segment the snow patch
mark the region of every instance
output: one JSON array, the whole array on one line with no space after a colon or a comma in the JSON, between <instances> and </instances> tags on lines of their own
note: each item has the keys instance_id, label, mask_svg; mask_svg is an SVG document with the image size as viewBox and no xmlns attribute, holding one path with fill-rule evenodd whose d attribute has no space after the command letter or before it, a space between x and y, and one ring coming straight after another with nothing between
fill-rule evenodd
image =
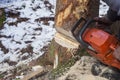
<instances>
[{"instance_id":1,"label":"snow patch","mask_svg":"<svg viewBox=\"0 0 120 80\"><path fill-rule=\"evenodd\" d=\"M0 0L0 6L1 8L5 8L7 18L6 19L4 26L4 28L0 30L0 35L3 37L0 37L0 43L2 47L0 49L0 63L1 61L0 67L0 71L5 71L11 68L13 68L14 67L9 65L11 64L9 62L15 62L17 63L13 66L18 66L22 64L26 64L31 61L31 60L36 59L42 55L43 53L44 55L44 51L41 51L42 48L50 43L51 39L52 40L55 33L56 32L53 26L54 26L54 21L48 21L48 25L46 25L45 26L44 21L37 22L36 19L43 17L54 17L55 15L55 4L56 0L46 0L47 2L47 4L46 5L44 0ZM16 15L13 15L13 18L10 14L9 16L9 12ZM22 19L27 19L24 21L20 20ZM6 61L7 59L8 61L7 63Z\"/></svg>"}]
</instances>

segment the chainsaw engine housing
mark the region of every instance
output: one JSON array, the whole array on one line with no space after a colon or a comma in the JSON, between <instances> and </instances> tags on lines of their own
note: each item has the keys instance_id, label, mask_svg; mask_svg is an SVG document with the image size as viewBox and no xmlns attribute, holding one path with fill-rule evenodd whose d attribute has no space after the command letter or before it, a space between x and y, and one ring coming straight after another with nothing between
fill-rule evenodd
<instances>
[{"instance_id":1,"label":"chainsaw engine housing","mask_svg":"<svg viewBox=\"0 0 120 80\"><path fill-rule=\"evenodd\" d=\"M86 20L82 18L79 18L81 19L77 22L76 23L73 28L72 31L73 35L75 38L81 45L82 46L88 50L88 53L95 57L99 60L105 64L109 65L110 66L115 67L119 69L120 69L120 61L115 58L113 54L114 50L119 46L120 46L120 44L116 36L113 35L108 33L108 32L105 31L96 27L89 28L91 27L88 26L92 23L97 22L97 21L90 19L91 20ZM78 27L80 23L83 22L84 20L84 24L80 29L77 34L77 35L74 33L77 28L77 25Z\"/></svg>"},{"instance_id":2,"label":"chainsaw engine housing","mask_svg":"<svg viewBox=\"0 0 120 80\"><path fill-rule=\"evenodd\" d=\"M100 29L94 28L90 28L92 29L87 29L83 35L83 40L90 44L92 47L93 48L97 51L95 52L102 53L107 53L111 51L112 50L114 50L117 45L118 41L115 37L116 36L111 35L104 31Z\"/></svg>"}]
</instances>

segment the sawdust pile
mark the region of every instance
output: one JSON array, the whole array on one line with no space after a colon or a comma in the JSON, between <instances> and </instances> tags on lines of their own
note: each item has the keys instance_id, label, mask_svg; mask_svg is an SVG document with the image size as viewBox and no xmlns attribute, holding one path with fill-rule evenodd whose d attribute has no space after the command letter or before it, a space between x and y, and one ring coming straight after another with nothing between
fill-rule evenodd
<instances>
[{"instance_id":1,"label":"sawdust pile","mask_svg":"<svg viewBox=\"0 0 120 80\"><path fill-rule=\"evenodd\" d=\"M118 80L120 79L119 76L120 75L119 71L118 71L113 68L107 66L101 63L94 58L89 56L84 56L79 60L66 72L61 76L55 79L56 80Z\"/></svg>"}]
</instances>

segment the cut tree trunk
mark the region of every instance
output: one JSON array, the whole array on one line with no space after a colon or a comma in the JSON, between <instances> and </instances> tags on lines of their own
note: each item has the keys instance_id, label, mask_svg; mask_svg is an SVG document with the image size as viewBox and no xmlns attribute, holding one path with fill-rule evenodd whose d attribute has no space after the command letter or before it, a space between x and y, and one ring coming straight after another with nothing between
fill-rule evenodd
<instances>
[{"instance_id":1,"label":"cut tree trunk","mask_svg":"<svg viewBox=\"0 0 120 80\"><path fill-rule=\"evenodd\" d=\"M70 43L71 45L71 42L73 42L72 44L74 44L75 43L77 46L74 47L74 45L72 46L75 48L77 48L79 45L79 43L75 42L75 41L71 33L71 30L76 21L81 17L87 18L85 19L92 18L98 16L99 8L99 0L57 0L56 9L55 25L57 32L66 36L69 36L65 38L69 39L67 40L69 41L64 40L66 41L61 41L63 40L62 38L60 42L60 38L58 42L56 39L56 38L55 39L58 44L62 42L67 42L62 44L65 45L66 45L69 44L67 45L69 46ZM56 37L57 37L58 36L54 36ZM81 27L80 25L79 27ZM71 41L69 40L73 40ZM65 47L67 46L63 46ZM70 47L67 47L68 48Z\"/></svg>"},{"instance_id":2,"label":"cut tree trunk","mask_svg":"<svg viewBox=\"0 0 120 80\"><path fill-rule=\"evenodd\" d=\"M55 27L57 31L57 32L54 39L51 44L54 46L54 51L55 49L54 54L58 53L56 54L60 57L58 57L59 62L64 62L66 61L73 56L73 54L77 51L80 44L74 39L71 33L71 30L76 21L81 17L87 18L85 19L92 18L98 16L99 10L99 0L57 0L56 9L55 23ZM80 25L79 27L81 27Z\"/></svg>"}]
</instances>

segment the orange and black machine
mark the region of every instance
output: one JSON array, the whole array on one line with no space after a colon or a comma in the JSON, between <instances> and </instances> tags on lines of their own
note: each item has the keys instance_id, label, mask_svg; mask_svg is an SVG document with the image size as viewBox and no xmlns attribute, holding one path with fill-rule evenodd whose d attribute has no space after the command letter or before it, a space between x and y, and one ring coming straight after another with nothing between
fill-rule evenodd
<instances>
[{"instance_id":1,"label":"orange and black machine","mask_svg":"<svg viewBox=\"0 0 120 80\"><path fill-rule=\"evenodd\" d=\"M119 46L120 46L120 43L117 37L107 32L102 29L95 27L90 27L91 24L92 26L92 24L97 22L96 20L92 19L85 20L84 18L80 18L75 24L72 29L71 31L76 40L80 43L80 46L82 46L89 51L88 52L88 53L95 57L102 62L107 65L120 69L120 61L115 58L113 54L114 50ZM78 29L78 26L82 24L80 23L84 23L80 29ZM77 34L76 32L77 29Z\"/></svg>"}]
</instances>

